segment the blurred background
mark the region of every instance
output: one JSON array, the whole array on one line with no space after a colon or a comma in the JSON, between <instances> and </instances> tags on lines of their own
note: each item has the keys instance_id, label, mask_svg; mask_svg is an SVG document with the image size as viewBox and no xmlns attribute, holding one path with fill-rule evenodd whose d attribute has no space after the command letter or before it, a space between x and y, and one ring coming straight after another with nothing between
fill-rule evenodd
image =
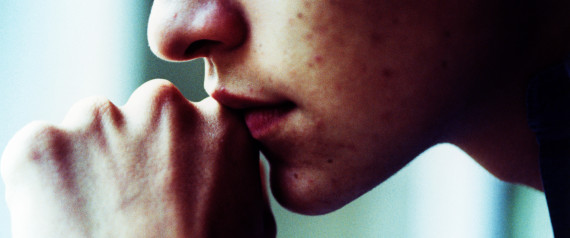
<instances>
[{"instance_id":1,"label":"blurred background","mask_svg":"<svg viewBox=\"0 0 570 238\"><path fill-rule=\"evenodd\" d=\"M85 1L71 0L34 1L28 0L9 1L2 0L0 7L0 151L4 148L12 136L22 127L33 120L43 120L58 124L75 101L88 96L103 95L118 105L124 104L132 91L139 85L152 78L163 78L172 80L190 100L196 101L206 96L202 88L203 64L201 60L184 63L165 63L154 57L148 48L146 40L146 25L152 1L114 0ZM503 183L494 178L460 150L450 144L436 146L422 154L404 169L387 181L354 202L335 212L322 216L302 216L287 211L272 201L278 226L278 237L461 237L465 238L474 237L552 237L544 195L532 189ZM10 238L10 226L9 215L4 199L0 199L0 238ZM4 185L0 182L0 197L4 198Z\"/></svg>"}]
</instances>

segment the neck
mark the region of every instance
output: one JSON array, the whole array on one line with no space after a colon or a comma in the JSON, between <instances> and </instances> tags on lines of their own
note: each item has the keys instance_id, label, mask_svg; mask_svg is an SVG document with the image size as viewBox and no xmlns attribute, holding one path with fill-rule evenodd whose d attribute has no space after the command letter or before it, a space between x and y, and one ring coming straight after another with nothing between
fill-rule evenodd
<instances>
[{"instance_id":1,"label":"neck","mask_svg":"<svg viewBox=\"0 0 570 238\"><path fill-rule=\"evenodd\" d=\"M503 110L511 112L480 113L482 114L472 116L471 120L465 123L461 134L452 142L461 148L487 170L498 178L508 182L526 185L542 191L542 184L540 174L538 155L538 145L536 141L535 136L530 130L526 122L526 114L523 110L517 111L512 108L504 107Z\"/></svg>"},{"instance_id":2,"label":"neck","mask_svg":"<svg viewBox=\"0 0 570 238\"><path fill-rule=\"evenodd\" d=\"M557 7L542 4L544 9L537 10L536 24L530 24L536 28L528 29L531 40L521 47L510 52L511 58L501 60L501 67L493 72L502 72L494 78L489 77L485 84L484 92L466 105L461 117L451 124L444 139L460 147L491 173L500 179L509 182L526 185L542 191L542 183L540 172L538 154L538 146L534 133L530 130L527 120L526 95L529 80L538 72L562 61L570 52L570 19L567 15L567 11L570 7L570 1L561 1L566 5Z\"/></svg>"},{"instance_id":3,"label":"neck","mask_svg":"<svg viewBox=\"0 0 570 238\"><path fill-rule=\"evenodd\" d=\"M514 80L508 81L503 78L502 82L508 82L502 85L488 85L489 90L468 105L460 118L449 128L447 140L461 148L487 170L498 178L508 182L526 185L542 191L542 183L540 174L538 154L538 145L534 134L527 125L526 98L527 80L521 81ZM531 73L527 73L508 78L530 78Z\"/></svg>"}]
</instances>

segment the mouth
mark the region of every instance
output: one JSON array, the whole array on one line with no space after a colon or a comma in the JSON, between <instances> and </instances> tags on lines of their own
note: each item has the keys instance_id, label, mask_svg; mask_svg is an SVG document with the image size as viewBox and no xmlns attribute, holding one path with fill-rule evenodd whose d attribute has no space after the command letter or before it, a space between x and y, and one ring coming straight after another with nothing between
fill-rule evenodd
<instances>
[{"instance_id":1,"label":"mouth","mask_svg":"<svg viewBox=\"0 0 570 238\"><path fill-rule=\"evenodd\" d=\"M293 102L279 98L259 99L230 93L223 87L215 91L210 95L221 104L237 111L242 115L249 131L253 138L258 140L266 137L270 134L275 132L277 125L293 111L296 106Z\"/></svg>"},{"instance_id":2,"label":"mouth","mask_svg":"<svg viewBox=\"0 0 570 238\"><path fill-rule=\"evenodd\" d=\"M246 124L253 138L260 139L274 131L273 129L276 128L277 124L281 121L294 109L295 105L290 102L286 102L278 105L262 107L247 109L243 110L243 113Z\"/></svg>"}]
</instances>

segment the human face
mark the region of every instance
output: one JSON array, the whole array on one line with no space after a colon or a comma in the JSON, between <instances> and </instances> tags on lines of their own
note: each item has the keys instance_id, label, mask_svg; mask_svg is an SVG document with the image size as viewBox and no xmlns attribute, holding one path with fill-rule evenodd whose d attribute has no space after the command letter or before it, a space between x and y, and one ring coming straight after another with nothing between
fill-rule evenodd
<instances>
[{"instance_id":1,"label":"human face","mask_svg":"<svg viewBox=\"0 0 570 238\"><path fill-rule=\"evenodd\" d=\"M242 113L252 135L258 142L270 165L272 190L278 201L291 210L308 214L321 214L339 208L388 178L424 150L434 144L445 140L449 131L445 128L481 94L478 90L488 84L487 76L493 72L492 65L505 59L500 52L510 51L502 45L512 40L499 32L507 23L501 16L499 3L476 1L419 1L326 0L320 1L296 0L155 0L150 18L148 35L151 48L157 55L169 60L188 60L205 56L206 68L205 87L209 94L220 103Z\"/></svg>"}]
</instances>

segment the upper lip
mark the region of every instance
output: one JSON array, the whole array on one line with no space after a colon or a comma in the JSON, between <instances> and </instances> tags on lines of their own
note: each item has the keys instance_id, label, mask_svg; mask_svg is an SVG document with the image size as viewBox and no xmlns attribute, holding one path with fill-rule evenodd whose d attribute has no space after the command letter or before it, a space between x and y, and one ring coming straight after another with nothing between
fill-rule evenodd
<instances>
[{"instance_id":1,"label":"upper lip","mask_svg":"<svg viewBox=\"0 0 570 238\"><path fill-rule=\"evenodd\" d=\"M272 99L267 100L259 99L243 95L236 94L230 93L226 88L222 87L212 92L211 97L213 98L221 104L227 107L241 111L248 111L254 109L276 107L284 105L290 105L294 103L284 100L277 99L271 100Z\"/></svg>"}]
</instances>

